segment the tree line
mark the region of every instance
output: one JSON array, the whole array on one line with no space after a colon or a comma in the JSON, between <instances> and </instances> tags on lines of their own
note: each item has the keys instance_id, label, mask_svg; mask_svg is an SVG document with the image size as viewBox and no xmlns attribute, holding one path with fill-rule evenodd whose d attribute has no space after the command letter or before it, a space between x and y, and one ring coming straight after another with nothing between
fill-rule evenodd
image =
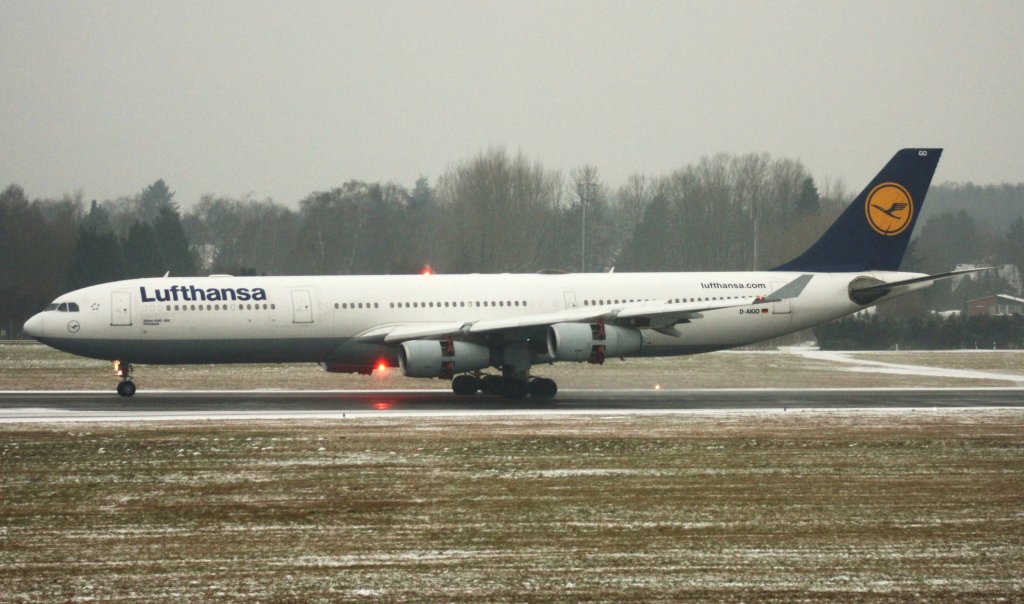
<instances>
[{"instance_id":1,"label":"tree line","mask_svg":"<svg viewBox=\"0 0 1024 604\"><path fill-rule=\"evenodd\" d=\"M992 349L1024 349L1024 316L945 317L933 314L916 314L902 317L877 315L865 318L846 318L816 327L814 333L819 347L826 350L893 350Z\"/></svg>"},{"instance_id":2,"label":"tree line","mask_svg":"<svg viewBox=\"0 0 1024 604\"><path fill-rule=\"evenodd\" d=\"M425 264L445 273L562 271L659 271L767 269L792 258L815 240L851 200L841 182L817 183L800 162L766 154L716 155L658 177L636 174L616 189L605 183L594 166L583 165L564 174L502 149L489 149L453 165L433 183L422 177L413 186L352 180L328 190L310 193L293 208L268 199L206 195L182 211L169 184L159 179L130 197L85 203L81 192L58 199L32 199L15 183L0 192L0 316L17 325L62 292L97 283L133 277L172 275L398 274L418 272ZM996 233L963 210L942 212L923 223L903 267L935 273L962 262L1005 262L1024 267L1024 219L1020 212L1004 233ZM985 187L972 187L972 199L985 198ZM932 306L950 303L941 296L927 302ZM992 191L1004 202L1009 189L1004 188Z\"/></svg>"}]
</instances>

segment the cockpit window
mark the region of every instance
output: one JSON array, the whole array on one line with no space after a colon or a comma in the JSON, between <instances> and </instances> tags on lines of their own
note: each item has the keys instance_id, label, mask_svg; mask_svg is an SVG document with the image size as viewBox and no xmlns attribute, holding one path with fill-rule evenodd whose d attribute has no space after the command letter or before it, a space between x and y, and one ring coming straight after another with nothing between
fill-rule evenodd
<instances>
[{"instance_id":1,"label":"cockpit window","mask_svg":"<svg viewBox=\"0 0 1024 604\"><path fill-rule=\"evenodd\" d=\"M80 309L78 304L73 302L69 302L59 303L54 302L47 306L45 310L47 311L70 312L79 312Z\"/></svg>"}]
</instances>

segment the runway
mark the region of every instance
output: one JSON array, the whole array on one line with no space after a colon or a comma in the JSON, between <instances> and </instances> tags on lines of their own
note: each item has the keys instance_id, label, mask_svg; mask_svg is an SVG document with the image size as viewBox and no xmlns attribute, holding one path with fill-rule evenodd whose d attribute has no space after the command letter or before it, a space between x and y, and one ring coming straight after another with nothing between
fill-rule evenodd
<instances>
[{"instance_id":1,"label":"runway","mask_svg":"<svg viewBox=\"0 0 1024 604\"><path fill-rule=\"evenodd\" d=\"M821 409L883 409L1007 407L1024 409L1024 388L905 388L858 389L743 389L671 390L564 390L553 400L528 399L516 401L482 395L463 397L439 390L365 391L141 391L129 400L107 391L0 391L0 422L109 421L217 419L260 419L378 417L424 415L579 414L632 414L730 411Z\"/></svg>"}]
</instances>

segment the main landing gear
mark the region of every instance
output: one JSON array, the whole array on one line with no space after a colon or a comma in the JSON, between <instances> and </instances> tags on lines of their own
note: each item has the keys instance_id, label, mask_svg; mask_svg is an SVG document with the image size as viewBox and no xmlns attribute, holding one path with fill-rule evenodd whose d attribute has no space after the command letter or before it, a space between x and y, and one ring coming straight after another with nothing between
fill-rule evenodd
<instances>
[{"instance_id":1,"label":"main landing gear","mask_svg":"<svg viewBox=\"0 0 1024 604\"><path fill-rule=\"evenodd\" d=\"M132 368L131 364L127 362L122 362L116 359L113 363L115 374L122 379L117 386L117 393L123 397L130 397L134 395L136 391L136 386L132 380L131 374Z\"/></svg>"},{"instance_id":2,"label":"main landing gear","mask_svg":"<svg viewBox=\"0 0 1024 604\"><path fill-rule=\"evenodd\" d=\"M480 375L464 374L455 377L452 381L452 390L456 395L467 396L475 394L479 391L486 394L499 395L511 399L522 399L529 395L536 398L550 399L556 395L558 389L555 381L547 378L533 377L524 378L514 377L505 377L488 374Z\"/></svg>"}]
</instances>

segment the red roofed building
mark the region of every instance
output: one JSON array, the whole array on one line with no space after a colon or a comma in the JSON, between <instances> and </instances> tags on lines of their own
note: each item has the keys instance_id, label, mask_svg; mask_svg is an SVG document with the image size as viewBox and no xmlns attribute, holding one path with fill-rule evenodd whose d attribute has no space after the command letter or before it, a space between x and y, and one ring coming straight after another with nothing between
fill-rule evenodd
<instances>
[{"instance_id":1,"label":"red roofed building","mask_svg":"<svg viewBox=\"0 0 1024 604\"><path fill-rule=\"evenodd\" d=\"M967 301L967 317L990 316L1020 315L1024 314L1024 299L1007 295L999 294Z\"/></svg>"}]
</instances>

